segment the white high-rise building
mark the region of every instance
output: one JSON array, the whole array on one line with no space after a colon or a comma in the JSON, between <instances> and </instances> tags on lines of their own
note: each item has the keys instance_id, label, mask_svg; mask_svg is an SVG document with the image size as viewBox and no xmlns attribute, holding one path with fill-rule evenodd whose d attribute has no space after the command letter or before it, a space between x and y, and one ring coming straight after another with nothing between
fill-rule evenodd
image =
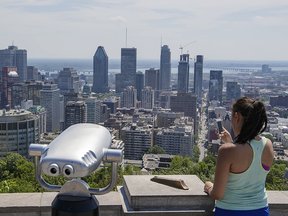
<instances>
[{"instance_id":1,"label":"white high-rise building","mask_svg":"<svg viewBox=\"0 0 288 216\"><path fill-rule=\"evenodd\" d=\"M136 107L137 97L137 89L136 89L132 86L128 86L123 90L125 91L121 92L121 107L131 108L132 107Z\"/></svg>"},{"instance_id":2,"label":"white high-rise building","mask_svg":"<svg viewBox=\"0 0 288 216\"><path fill-rule=\"evenodd\" d=\"M148 86L147 86L142 89L142 95L141 104L142 108L147 109L152 109L154 106L154 91L152 87Z\"/></svg>"},{"instance_id":3,"label":"white high-rise building","mask_svg":"<svg viewBox=\"0 0 288 216\"><path fill-rule=\"evenodd\" d=\"M60 121L59 123L60 117L60 98L59 93L60 91L56 84L44 84L42 90L40 90L40 105L45 108L46 112L46 131L49 132L53 132L60 129Z\"/></svg>"}]
</instances>

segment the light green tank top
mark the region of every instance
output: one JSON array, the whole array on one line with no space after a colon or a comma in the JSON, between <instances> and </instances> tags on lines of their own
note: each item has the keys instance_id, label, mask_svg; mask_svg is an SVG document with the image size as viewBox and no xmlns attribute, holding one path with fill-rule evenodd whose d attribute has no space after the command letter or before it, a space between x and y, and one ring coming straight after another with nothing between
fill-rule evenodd
<instances>
[{"instance_id":1,"label":"light green tank top","mask_svg":"<svg viewBox=\"0 0 288 216\"><path fill-rule=\"evenodd\" d=\"M264 136L260 141L254 140L254 139L250 141L250 145L253 150L253 159L251 164L249 168L245 172L238 174L232 173L230 172L227 184L224 195L221 199L216 201L216 206L223 209L232 210L252 210L266 207L268 205L265 184L266 177L269 172L265 170L262 166L261 158L263 150L266 144L267 140Z\"/></svg>"}]
</instances>

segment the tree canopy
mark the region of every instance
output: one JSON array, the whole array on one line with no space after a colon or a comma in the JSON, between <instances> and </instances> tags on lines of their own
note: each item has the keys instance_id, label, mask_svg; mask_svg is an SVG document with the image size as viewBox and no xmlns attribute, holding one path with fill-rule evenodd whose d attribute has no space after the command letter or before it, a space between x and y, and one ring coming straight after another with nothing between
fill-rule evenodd
<instances>
[{"instance_id":1,"label":"tree canopy","mask_svg":"<svg viewBox=\"0 0 288 216\"><path fill-rule=\"evenodd\" d=\"M0 161L0 193L12 193L35 192L43 192L45 191L36 181L34 170L34 165L32 162L28 162L26 158L14 153L9 153L7 157ZM183 158L181 155L175 155L169 168L165 168L157 171L153 171L153 175L196 175L204 182L209 180L213 182L214 178L216 163L216 158L211 155L207 156L200 162L195 163L195 158L187 156ZM285 170L288 166L288 161L280 160L275 160L266 179L266 190L288 190L287 184L288 180L281 177L285 174ZM82 178L90 187L97 188L101 188L105 187L109 184L111 177L111 165L106 163L104 167L98 170L83 178ZM141 175L140 168L133 165L125 165L125 168L118 166L118 176L117 185L123 185L123 175ZM42 176L47 183L54 185L63 185L66 181L66 177L54 177L43 175Z\"/></svg>"}]
</instances>

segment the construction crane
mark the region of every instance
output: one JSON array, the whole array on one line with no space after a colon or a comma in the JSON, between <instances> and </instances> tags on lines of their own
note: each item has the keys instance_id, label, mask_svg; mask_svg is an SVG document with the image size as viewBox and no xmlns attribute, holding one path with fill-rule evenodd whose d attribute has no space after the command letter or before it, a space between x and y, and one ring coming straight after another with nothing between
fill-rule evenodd
<instances>
[{"instance_id":1,"label":"construction crane","mask_svg":"<svg viewBox=\"0 0 288 216\"><path fill-rule=\"evenodd\" d=\"M197 42L195 41L192 42L184 46L181 46L181 44L179 49L181 49L181 56L183 53L183 48L191 44Z\"/></svg>"}]
</instances>

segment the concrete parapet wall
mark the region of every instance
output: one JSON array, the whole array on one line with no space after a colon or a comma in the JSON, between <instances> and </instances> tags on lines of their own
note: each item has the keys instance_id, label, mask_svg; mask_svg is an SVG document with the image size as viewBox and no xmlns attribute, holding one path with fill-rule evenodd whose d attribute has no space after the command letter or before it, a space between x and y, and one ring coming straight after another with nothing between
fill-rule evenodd
<instances>
[{"instance_id":1,"label":"concrete parapet wall","mask_svg":"<svg viewBox=\"0 0 288 216\"><path fill-rule=\"evenodd\" d=\"M99 216L123 216L130 215L128 216L145 215L156 216L163 215L167 216L172 215L177 215L210 216L214 215L213 211L207 210L205 206L211 206L211 198L207 197L202 197L200 208L196 206L189 208L171 208L165 207L166 200L165 196L157 200L160 202L164 202L162 208L142 208L146 204L141 202L141 208L138 204L134 207L141 209L133 209L133 199L138 199L138 197L144 193L143 191L138 193L139 189L139 185L134 185L134 189L128 185L133 184L138 181L134 177L129 177L125 179L126 185L129 187L130 195L124 193L129 188L117 187L118 191L114 192L114 191L104 195L96 196L99 203ZM51 204L57 194L56 192L45 192L43 193L7 193L0 194L0 216L46 216L51 215ZM267 191L270 211L270 216L281 216L288 215L288 191ZM204 190L201 184L196 180L198 183L194 185L198 187L190 193L195 193L195 199L190 197L191 201L196 205L198 203L197 198L202 196L202 195L197 194ZM144 194L147 199L140 199L145 201L149 207L149 191L147 192L148 185L145 185L145 178L138 176L141 186L146 194ZM156 185L160 189L158 193L166 194L162 190L167 187L167 193L176 193L174 188L171 190L168 186ZM156 200L154 196L156 192L152 191L150 196L151 200ZM184 176L173 176L173 178L178 178ZM131 207L128 200L130 198ZM191 179L195 180L195 176ZM147 184L151 184L151 182L147 182ZM161 207L161 203L158 205Z\"/></svg>"}]
</instances>

